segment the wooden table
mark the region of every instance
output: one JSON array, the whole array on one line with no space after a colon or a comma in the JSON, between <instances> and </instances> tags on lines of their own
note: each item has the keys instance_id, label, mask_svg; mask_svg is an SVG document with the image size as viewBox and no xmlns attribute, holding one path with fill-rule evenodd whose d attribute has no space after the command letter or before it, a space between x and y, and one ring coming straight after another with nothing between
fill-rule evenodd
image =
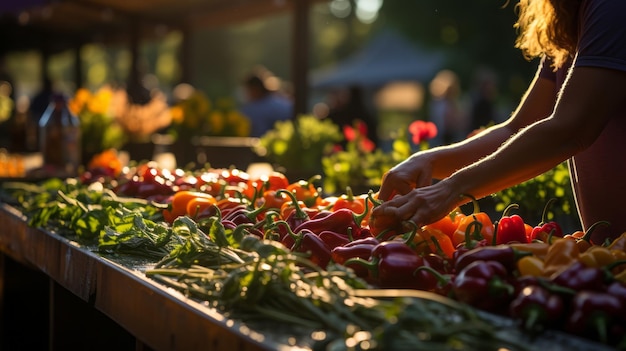
<instances>
[{"instance_id":1,"label":"wooden table","mask_svg":"<svg viewBox=\"0 0 626 351\"><path fill-rule=\"evenodd\" d=\"M94 350L99 345L106 345L114 335L97 332L100 326L96 320L89 320L94 311L100 312L126 332L134 342L130 347L137 350L207 350L250 351L279 349L289 347L224 316L216 311L173 290L165 287L145 277L144 272L150 263L133 262L132 265L122 264L116 259L103 257L89 248L55 234L28 226L20 212L4 204L0 204L0 253L20 264L40 272L50 280L49 335L40 337L48 337L49 350L66 350L81 346ZM11 273L3 269L0 273L0 300L2 297L3 278ZM79 305L87 306L88 313L75 313ZM81 301L77 304L68 303L72 296ZM123 332L119 339L125 339ZM102 350L111 348L102 346Z\"/></svg>"}]
</instances>

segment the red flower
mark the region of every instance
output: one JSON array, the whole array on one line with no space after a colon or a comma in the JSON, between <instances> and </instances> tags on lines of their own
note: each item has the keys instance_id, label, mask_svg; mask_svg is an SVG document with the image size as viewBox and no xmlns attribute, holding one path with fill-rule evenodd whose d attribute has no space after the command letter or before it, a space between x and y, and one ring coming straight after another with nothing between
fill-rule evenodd
<instances>
[{"instance_id":1,"label":"red flower","mask_svg":"<svg viewBox=\"0 0 626 351\"><path fill-rule=\"evenodd\" d=\"M366 124L362 121L358 120L354 122L354 127L347 125L343 125L343 131L345 139L349 142L357 142L359 150L366 152L370 152L374 150L376 146L373 141L368 138L367 135L368 130Z\"/></svg>"},{"instance_id":2,"label":"red flower","mask_svg":"<svg viewBox=\"0 0 626 351\"><path fill-rule=\"evenodd\" d=\"M357 132L356 129L348 125L344 125L343 128L343 132L346 139L349 142L353 141L357 136Z\"/></svg>"},{"instance_id":3,"label":"red flower","mask_svg":"<svg viewBox=\"0 0 626 351\"><path fill-rule=\"evenodd\" d=\"M409 131L412 136L412 142L415 144L419 144L420 142L428 140L434 138L437 134L437 129L436 125L432 122L428 122L421 120L416 120L409 125Z\"/></svg>"}]
</instances>

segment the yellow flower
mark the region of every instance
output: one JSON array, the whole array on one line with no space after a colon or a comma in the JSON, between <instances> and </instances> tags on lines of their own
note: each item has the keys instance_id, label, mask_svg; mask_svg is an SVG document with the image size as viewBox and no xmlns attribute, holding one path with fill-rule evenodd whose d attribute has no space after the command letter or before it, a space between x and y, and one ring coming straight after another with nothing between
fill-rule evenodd
<instances>
[{"instance_id":1,"label":"yellow flower","mask_svg":"<svg viewBox=\"0 0 626 351\"><path fill-rule=\"evenodd\" d=\"M95 95L91 96L93 97L87 101L87 106L89 111L95 114L108 114L113 94L110 88L104 87L98 90Z\"/></svg>"},{"instance_id":2,"label":"yellow flower","mask_svg":"<svg viewBox=\"0 0 626 351\"><path fill-rule=\"evenodd\" d=\"M80 88L75 93L73 98L68 101L68 106L71 112L75 114L79 114L92 97L92 95L90 91L84 88Z\"/></svg>"}]
</instances>

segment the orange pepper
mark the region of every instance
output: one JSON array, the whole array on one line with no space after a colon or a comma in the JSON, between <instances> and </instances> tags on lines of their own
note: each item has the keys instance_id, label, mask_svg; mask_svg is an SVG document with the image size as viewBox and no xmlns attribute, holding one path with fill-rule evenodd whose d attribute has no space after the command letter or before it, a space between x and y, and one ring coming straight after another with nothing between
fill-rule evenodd
<instances>
[{"instance_id":1,"label":"orange pepper","mask_svg":"<svg viewBox=\"0 0 626 351\"><path fill-rule=\"evenodd\" d=\"M440 231L445 234L452 240L454 232L457 230L462 219L466 217L461 211L457 208L446 216L442 218L437 221L427 225L425 227L429 229L435 229Z\"/></svg>"},{"instance_id":2,"label":"orange pepper","mask_svg":"<svg viewBox=\"0 0 626 351\"><path fill-rule=\"evenodd\" d=\"M186 212L188 216L194 219L206 212L210 212L212 207L216 204L217 200L212 196L210 197L200 197L192 198L188 203L186 208Z\"/></svg>"},{"instance_id":3,"label":"orange pepper","mask_svg":"<svg viewBox=\"0 0 626 351\"><path fill-rule=\"evenodd\" d=\"M453 255L456 250L449 236L448 236L440 230L433 228L427 228L423 227L422 229L418 231L416 236L421 236L423 240L427 242L429 248L432 253L440 254L448 258L452 258Z\"/></svg>"},{"instance_id":4,"label":"orange pepper","mask_svg":"<svg viewBox=\"0 0 626 351\"><path fill-rule=\"evenodd\" d=\"M365 209L365 202L363 198L354 195L351 188L348 186L346 189L346 193L338 197L339 198L335 201L331 210L335 211L342 208L346 208L351 210L357 214L362 214Z\"/></svg>"},{"instance_id":5,"label":"orange pepper","mask_svg":"<svg viewBox=\"0 0 626 351\"><path fill-rule=\"evenodd\" d=\"M464 242L465 242L465 235L468 225L476 220L482 224L480 234L490 245L493 239L494 230L494 226L489 215L483 212L479 212L466 216L460 220L459 225L453 234L452 241L455 247Z\"/></svg>"},{"instance_id":6,"label":"orange pepper","mask_svg":"<svg viewBox=\"0 0 626 351\"><path fill-rule=\"evenodd\" d=\"M177 217L181 216L188 215L187 208L188 203L193 199L198 198L216 199L211 195L203 192L187 190L177 191L172 197L172 200L170 206L162 212L164 218L167 222L172 223Z\"/></svg>"},{"instance_id":7,"label":"orange pepper","mask_svg":"<svg viewBox=\"0 0 626 351\"><path fill-rule=\"evenodd\" d=\"M300 180L291 184L285 189L293 193L298 201L302 201L309 207L317 206L321 200L320 193L313 183L313 181L321 178L321 176L317 175L312 177L308 180Z\"/></svg>"}]
</instances>

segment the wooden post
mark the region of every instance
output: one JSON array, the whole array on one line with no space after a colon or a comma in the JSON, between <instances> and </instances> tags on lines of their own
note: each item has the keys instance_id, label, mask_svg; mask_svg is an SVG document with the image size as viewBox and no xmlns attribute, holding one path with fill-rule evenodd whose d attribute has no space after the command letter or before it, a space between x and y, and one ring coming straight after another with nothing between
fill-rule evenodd
<instances>
[{"instance_id":1,"label":"wooden post","mask_svg":"<svg viewBox=\"0 0 626 351\"><path fill-rule=\"evenodd\" d=\"M307 113L308 78L307 80L308 70L309 26L309 14L310 0L293 0L293 21L292 25L293 29L292 62L292 79L294 94L294 117L298 115Z\"/></svg>"}]
</instances>

